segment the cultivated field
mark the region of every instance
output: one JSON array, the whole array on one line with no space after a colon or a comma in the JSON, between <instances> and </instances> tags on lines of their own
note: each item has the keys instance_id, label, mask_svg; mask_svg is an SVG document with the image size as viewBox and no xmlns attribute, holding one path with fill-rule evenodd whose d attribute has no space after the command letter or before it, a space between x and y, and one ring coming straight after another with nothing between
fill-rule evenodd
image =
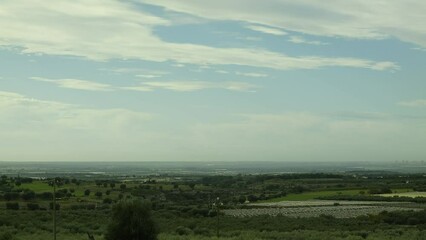
<instances>
[{"instance_id":1,"label":"cultivated field","mask_svg":"<svg viewBox=\"0 0 426 240\"><path fill-rule=\"evenodd\" d=\"M384 194L380 194L380 196L391 197L397 196L400 197L413 197L411 198L420 197L426 197L426 192L419 192L414 191L410 192L398 193Z\"/></svg>"},{"instance_id":2,"label":"cultivated field","mask_svg":"<svg viewBox=\"0 0 426 240\"><path fill-rule=\"evenodd\" d=\"M225 210L224 213L231 216L238 217L249 217L261 215L265 215L274 216L281 215L289 217L303 218L314 217L318 217L322 215L327 215L332 216L336 218L349 218L361 216L363 215L378 214L384 211L390 212L395 211L414 210L418 211L419 209L408 208L392 206L324 206L320 207L308 207L286 208L279 208L275 207L267 208L239 209Z\"/></svg>"}]
</instances>

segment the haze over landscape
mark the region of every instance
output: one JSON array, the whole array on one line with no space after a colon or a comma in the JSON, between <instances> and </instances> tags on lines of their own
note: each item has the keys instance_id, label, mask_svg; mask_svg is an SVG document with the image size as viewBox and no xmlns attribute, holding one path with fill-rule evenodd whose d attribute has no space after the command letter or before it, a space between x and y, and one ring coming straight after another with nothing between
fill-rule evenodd
<instances>
[{"instance_id":1,"label":"haze over landscape","mask_svg":"<svg viewBox=\"0 0 426 240\"><path fill-rule=\"evenodd\" d=\"M124 1L103 0L83 1L24 1L4 0L0 6L0 161L288 161L295 162L320 161L422 161L426 155L426 68L426 1L326 1L285 1L225 0L205 1L140 0Z\"/></svg>"}]
</instances>

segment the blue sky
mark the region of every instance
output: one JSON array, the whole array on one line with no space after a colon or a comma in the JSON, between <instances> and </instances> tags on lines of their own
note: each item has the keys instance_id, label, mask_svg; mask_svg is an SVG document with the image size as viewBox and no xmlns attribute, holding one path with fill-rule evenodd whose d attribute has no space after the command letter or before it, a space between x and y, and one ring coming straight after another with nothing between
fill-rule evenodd
<instances>
[{"instance_id":1,"label":"blue sky","mask_svg":"<svg viewBox=\"0 0 426 240\"><path fill-rule=\"evenodd\" d=\"M378 161L425 160L426 124L426 26L426 4L419 1L329 1L326 6L323 1L250 0L212 1L133 0L129 1L97 0L55 1L51 0L29 1L4 0L0 5L0 159L14 161L245 161Z\"/></svg>"}]
</instances>

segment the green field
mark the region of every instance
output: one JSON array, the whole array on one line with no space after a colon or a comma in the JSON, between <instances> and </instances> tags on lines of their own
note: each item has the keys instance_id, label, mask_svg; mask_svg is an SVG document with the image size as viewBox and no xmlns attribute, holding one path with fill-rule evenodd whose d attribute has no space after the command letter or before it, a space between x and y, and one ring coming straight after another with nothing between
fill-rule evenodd
<instances>
[{"instance_id":1,"label":"green field","mask_svg":"<svg viewBox=\"0 0 426 240\"><path fill-rule=\"evenodd\" d=\"M368 192L368 190L366 189L351 189L353 190L348 189L350 190L346 190L318 191L306 192L298 194L295 194L291 193L284 197L270 199L261 202L271 202L290 201L302 201L311 200L315 199L319 197L323 197L339 195L360 195L360 192ZM392 191L395 193L402 193L412 191L412 189L393 189ZM392 194L392 196L394 195L396 194Z\"/></svg>"}]
</instances>

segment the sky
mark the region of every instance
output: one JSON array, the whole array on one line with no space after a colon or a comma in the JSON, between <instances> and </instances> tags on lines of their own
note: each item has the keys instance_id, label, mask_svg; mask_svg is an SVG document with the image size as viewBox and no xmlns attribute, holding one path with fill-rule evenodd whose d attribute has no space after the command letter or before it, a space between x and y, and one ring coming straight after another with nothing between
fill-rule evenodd
<instances>
[{"instance_id":1,"label":"sky","mask_svg":"<svg viewBox=\"0 0 426 240\"><path fill-rule=\"evenodd\" d=\"M294 162L337 161L423 161L426 157L426 1L404 0L359 0L349 1L331 0L326 2L318 0L232 0L199 1L193 0L83 0L64 1L60 0L0 0L0 161L289 161Z\"/></svg>"}]
</instances>

